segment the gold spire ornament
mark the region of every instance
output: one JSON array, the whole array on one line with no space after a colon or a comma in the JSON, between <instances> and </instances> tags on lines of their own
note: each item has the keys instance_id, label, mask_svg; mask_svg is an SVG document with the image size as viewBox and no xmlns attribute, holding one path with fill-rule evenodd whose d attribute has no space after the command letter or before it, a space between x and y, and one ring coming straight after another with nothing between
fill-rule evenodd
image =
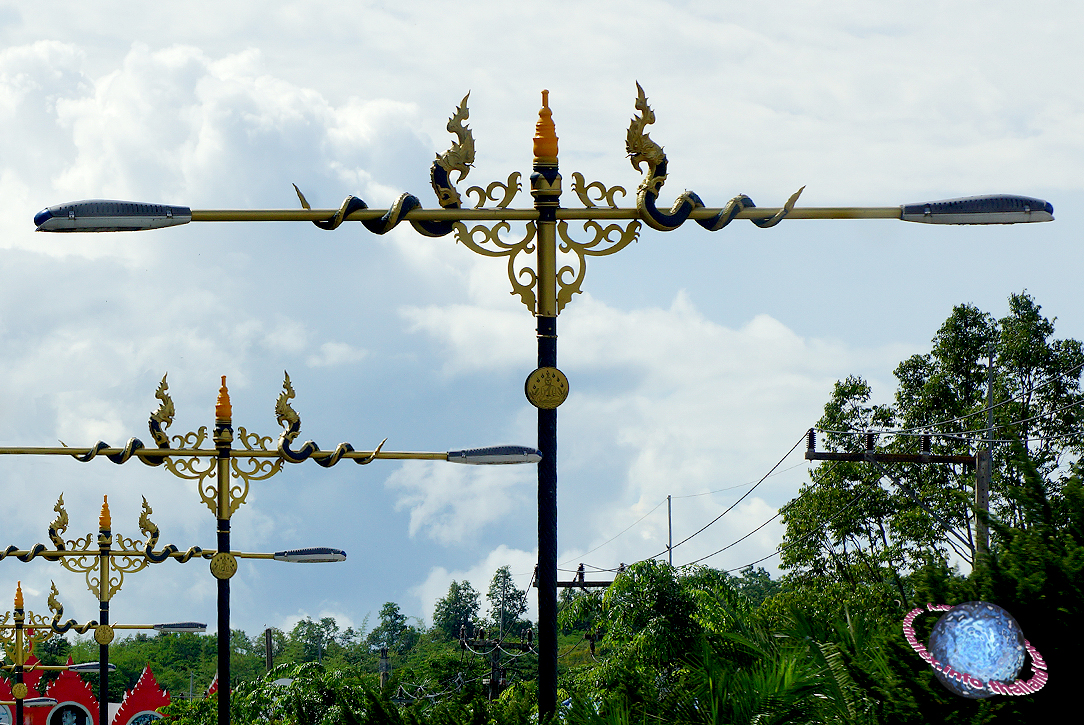
<instances>
[{"instance_id":1,"label":"gold spire ornament","mask_svg":"<svg viewBox=\"0 0 1084 725\"><path fill-rule=\"evenodd\" d=\"M533 149L536 162L540 162L556 164L558 153L558 138L555 132L555 125L552 119L552 112L548 105L548 90L542 90L542 106L539 112L539 119L536 124L536 134L533 140Z\"/></svg>"},{"instance_id":2,"label":"gold spire ornament","mask_svg":"<svg viewBox=\"0 0 1084 725\"><path fill-rule=\"evenodd\" d=\"M24 601L22 592L21 587L21 581L17 581L17 590L15 595L14 604L14 609L24 609Z\"/></svg>"},{"instance_id":3,"label":"gold spire ornament","mask_svg":"<svg viewBox=\"0 0 1084 725\"><path fill-rule=\"evenodd\" d=\"M100 530L105 531L109 531L111 528L111 518L108 503L108 498L107 495L103 497L103 504L99 520Z\"/></svg>"},{"instance_id":4,"label":"gold spire ornament","mask_svg":"<svg viewBox=\"0 0 1084 725\"><path fill-rule=\"evenodd\" d=\"M230 422L232 418L232 408L226 383L226 377L224 374L221 378L222 383L219 391L215 409L216 422Z\"/></svg>"}]
</instances>

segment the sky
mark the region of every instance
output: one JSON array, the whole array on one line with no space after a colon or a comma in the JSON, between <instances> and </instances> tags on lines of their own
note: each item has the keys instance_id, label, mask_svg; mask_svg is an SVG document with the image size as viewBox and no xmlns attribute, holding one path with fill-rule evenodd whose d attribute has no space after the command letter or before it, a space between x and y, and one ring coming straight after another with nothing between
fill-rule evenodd
<instances>
[{"instance_id":1,"label":"sky","mask_svg":"<svg viewBox=\"0 0 1084 725\"><path fill-rule=\"evenodd\" d=\"M351 222L330 233L302 223L203 223L150 232L85 235L35 234L32 216L44 207L81 198L112 198L212 208L293 208L295 182L315 207L336 207L350 193L378 208L409 191L434 208L428 167L453 141L444 124L467 92L477 160L459 190L529 172L541 89L549 89L568 207L573 172L628 190L627 206L640 179L623 146L639 81L658 119L648 130L670 159L660 207L690 188L714 207L743 192L761 206L776 206L805 184L799 206L893 205L977 194L1016 193L1048 199L1056 210L1053 224L946 228L893 221L786 221L768 230L739 221L714 234L691 224L669 233L642 229L638 241L612 257L590 259L582 289L559 318L559 362L572 390L559 412L559 559L561 570L603 570L662 552L668 536L666 497L672 496L672 536L678 542L723 512L782 459L775 473L725 516L673 552L678 565L709 555L765 523L809 478L800 437L816 422L836 380L858 374L873 384L877 403L892 400L896 364L922 352L954 306L965 302L1002 317L1010 294L1028 290L1064 337L1084 338L1079 271L1084 263L1084 96L1078 3L917 2L907 5L782 1L764 5L683 2L413 3L252 2L0 3L0 446L150 442L146 421L164 373L177 411L173 435L212 425L220 375L227 375L236 427L277 438L274 404L288 370L305 441L422 451L535 441L535 415L522 384L535 365L534 319L511 292L504 261L480 257L448 237L427 239L404 225L380 237ZM233 547L244 552L331 545L349 552L345 563L307 566L244 560L232 582L232 625L251 633L330 615L343 627L371 628L384 601L427 624L452 580L468 580L483 594L496 568L506 565L526 588L536 556L535 467L377 461L367 466L298 464L253 487L232 521ZM0 460L0 546L42 543L62 492L73 538L96 530L102 495L109 495L114 532L136 539L143 496L166 544L214 548L214 520L190 482L142 465L13 455ZM111 605L113 622L207 621L214 631L216 588L205 562L165 563L127 576ZM97 607L82 578L49 562L0 562L0 599L22 581L28 609L45 614L50 579L56 582L69 617L91 619ZM704 564L730 570L772 554L784 533L776 521ZM512 205L531 205L525 190Z\"/></svg>"}]
</instances>

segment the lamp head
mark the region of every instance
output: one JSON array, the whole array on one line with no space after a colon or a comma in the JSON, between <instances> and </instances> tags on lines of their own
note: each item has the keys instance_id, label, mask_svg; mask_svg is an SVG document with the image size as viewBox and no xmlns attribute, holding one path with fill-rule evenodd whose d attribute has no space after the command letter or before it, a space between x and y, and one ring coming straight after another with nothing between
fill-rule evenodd
<instances>
[{"instance_id":1,"label":"lamp head","mask_svg":"<svg viewBox=\"0 0 1084 725\"><path fill-rule=\"evenodd\" d=\"M307 548L282 551L274 553L274 560L279 561L302 563L325 563L346 561L346 551L325 547L311 547Z\"/></svg>"}]
</instances>

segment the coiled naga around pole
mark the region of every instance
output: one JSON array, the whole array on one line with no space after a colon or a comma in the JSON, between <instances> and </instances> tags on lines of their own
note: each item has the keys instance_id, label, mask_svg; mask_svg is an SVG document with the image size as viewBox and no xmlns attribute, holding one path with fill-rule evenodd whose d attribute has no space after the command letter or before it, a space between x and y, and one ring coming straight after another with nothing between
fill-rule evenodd
<instances>
[{"instance_id":1,"label":"coiled naga around pole","mask_svg":"<svg viewBox=\"0 0 1084 725\"><path fill-rule=\"evenodd\" d=\"M284 429L278 438L277 451L284 460L291 463L301 463L321 451L318 444L311 440L305 442L299 450L291 450L291 444L299 437L301 421L300 417L288 401L296 396L289 375L285 373L282 393L278 397L275 407L276 419ZM328 455L313 458L321 467L328 468L337 464L346 454L355 452L355 448L349 443L341 443ZM359 465L364 465L374 461L388 439L385 438L369 455L352 459Z\"/></svg>"},{"instance_id":2,"label":"coiled naga around pole","mask_svg":"<svg viewBox=\"0 0 1084 725\"><path fill-rule=\"evenodd\" d=\"M656 205L660 190L667 177L667 158L662 147L653 141L645 130L647 126L654 123L655 117L641 86L637 83L638 95L634 107L641 113L632 119L627 135L626 148L634 168L643 173L642 164L646 164L647 172L637 191L637 208L643 221L652 228L661 231L671 231L682 225L694 210L706 206L695 192L686 190L677 198L668 213L660 211ZM716 231L726 226L742 211L756 206L749 196L742 194L733 198L715 215L706 219L696 219L697 224L710 231ZM768 228L776 225L790 213L803 190L804 186L789 198L785 205L768 219L750 219L757 227Z\"/></svg>"},{"instance_id":3,"label":"coiled naga around pole","mask_svg":"<svg viewBox=\"0 0 1084 725\"><path fill-rule=\"evenodd\" d=\"M155 393L155 398L159 400L159 407L151 413L148 423L149 432L159 448L168 449L170 445L169 437L165 431L172 423L175 413L174 403L168 394L168 385L164 374ZM135 455L146 465L154 467L162 465L165 459L161 457L138 456L138 452L146 449L145 445L139 438L131 437L119 452L106 454L107 459L119 465L125 463ZM72 455L79 462L90 462L101 452L112 449L110 445L103 441L98 441L84 453ZM62 440L61 446L66 446Z\"/></svg>"},{"instance_id":4,"label":"coiled naga around pole","mask_svg":"<svg viewBox=\"0 0 1084 725\"><path fill-rule=\"evenodd\" d=\"M461 199L450 176L453 171L458 174L457 181L463 180L467 175L475 157L474 139L470 130L463 122L470 116L467 104L469 92L462 100L447 125L447 130L457 136L457 142L443 154L437 154L430 173L432 187L442 208L450 210L460 208ZM405 214L422 207L420 200L410 193L403 193L392 206L379 218L362 220L362 224L371 232L381 235L390 231L402 221ZM361 199L352 195L346 198L332 219L312 221L314 225L323 230L334 230L351 214L368 208L367 204ZM411 224L416 231L425 236L441 238L454 230L454 221L412 220ZM294 189L304 209L311 208L303 193L295 184Z\"/></svg>"}]
</instances>

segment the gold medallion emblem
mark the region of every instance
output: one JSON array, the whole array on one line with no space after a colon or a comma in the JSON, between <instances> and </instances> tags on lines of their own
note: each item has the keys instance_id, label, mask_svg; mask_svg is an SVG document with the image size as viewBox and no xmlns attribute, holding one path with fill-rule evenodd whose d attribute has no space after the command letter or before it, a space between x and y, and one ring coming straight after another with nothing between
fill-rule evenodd
<instances>
[{"instance_id":1,"label":"gold medallion emblem","mask_svg":"<svg viewBox=\"0 0 1084 725\"><path fill-rule=\"evenodd\" d=\"M15 683L12 687L12 693L14 698L18 700L25 699L28 693L28 686L24 683Z\"/></svg>"},{"instance_id":2,"label":"gold medallion emblem","mask_svg":"<svg viewBox=\"0 0 1084 725\"><path fill-rule=\"evenodd\" d=\"M237 562L235 557L228 552L219 552L211 559L210 566L211 573L218 579L229 579L236 573L237 567Z\"/></svg>"},{"instance_id":3,"label":"gold medallion emblem","mask_svg":"<svg viewBox=\"0 0 1084 725\"><path fill-rule=\"evenodd\" d=\"M525 383L525 394L530 403L539 409L555 409L565 401L568 395L569 387L567 378L560 370L554 367L543 367L537 369L530 374Z\"/></svg>"},{"instance_id":4,"label":"gold medallion emblem","mask_svg":"<svg viewBox=\"0 0 1084 725\"><path fill-rule=\"evenodd\" d=\"M113 641L115 632L110 625L104 624L95 627L94 632L94 640L100 645L108 645Z\"/></svg>"}]
</instances>

